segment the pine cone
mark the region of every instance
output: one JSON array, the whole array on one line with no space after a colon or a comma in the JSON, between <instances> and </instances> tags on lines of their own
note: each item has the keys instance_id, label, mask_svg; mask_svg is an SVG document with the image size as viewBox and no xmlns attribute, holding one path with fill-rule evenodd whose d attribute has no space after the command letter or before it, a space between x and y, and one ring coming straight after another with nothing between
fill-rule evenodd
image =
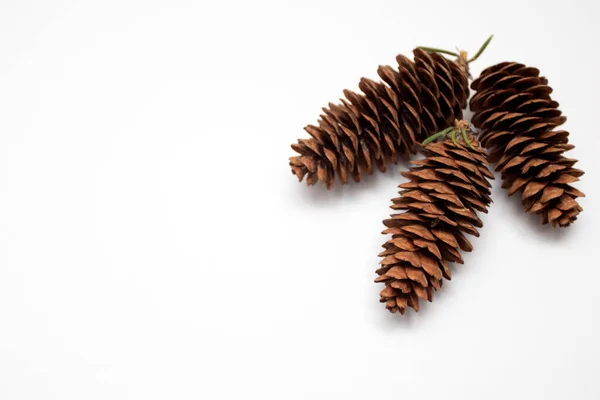
<instances>
[{"instance_id":1,"label":"pine cone","mask_svg":"<svg viewBox=\"0 0 600 400\"><path fill-rule=\"evenodd\" d=\"M558 103L551 98L551 89L546 78L540 77L538 69L512 62L505 62L485 69L470 87L478 92L471 98L470 107L474 114L472 121L475 126L481 129L480 139L482 144L490 150L490 161L497 163L496 170L502 172L503 186L510 196L518 191L522 192L522 202L526 210L532 214L542 214L542 223L552 222L553 226L566 227L576 220L582 208L575 199L585 195L571 186L584 172L573 167L577 160L564 157L562 153L575 147L568 143L568 132L554 129L567 121L558 108Z\"/></svg>"},{"instance_id":2,"label":"pine cone","mask_svg":"<svg viewBox=\"0 0 600 400\"><path fill-rule=\"evenodd\" d=\"M451 273L446 261L464 263L459 250L472 252L472 245L462 233L480 236L476 227L482 227L482 221L478 218L476 210L486 213L491 200L489 179L494 179L487 166L486 154L472 137L473 150L462 141L458 145L449 140L428 144L423 149L426 159L411 162L417 166L401 174L410 180L401 185L400 197L393 199L392 210L407 210L400 214L395 214L383 222L387 228L383 233L393 235L384 245L385 250L378 255L384 258L377 272L379 276L374 282L385 282L385 287L380 293L380 300L389 311L404 313L407 306L419 311L419 298L433 301L433 292L442 286L442 278L451 279Z\"/></svg>"},{"instance_id":3,"label":"pine cone","mask_svg":"<svg viewBox=\"0 0 600 400\"><path fill-rule=\"evenodd\" d=\"M289 158L291 169L301 182L305 175L308 186L321 181L329 188L333 186L336 173L342 184L347 184L349 175L358 183L363 173L370 175L374 172L374 164L383 172L388 164L397 162L398 158L407 159L416 151L416 143L462 116L462 109L466 107L469 94L466 61L462 59L460 65L437 54L414 49L414 62L401 55L397 56L398 70L388 66L379 66L378 73L383 82L376 82L362 77L359 85L361 95L346 89L340 104L330 104L324 108L317 125L309 125L305 129L312 138L298 140L292 147L300 155Z\"/></svg>"}]
</instances>

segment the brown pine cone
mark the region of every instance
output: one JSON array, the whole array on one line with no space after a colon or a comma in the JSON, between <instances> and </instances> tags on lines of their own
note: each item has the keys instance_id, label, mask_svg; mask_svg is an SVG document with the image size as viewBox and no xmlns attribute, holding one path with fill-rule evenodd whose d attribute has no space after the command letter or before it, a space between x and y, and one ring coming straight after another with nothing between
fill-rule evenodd
<instances>
[{"instance_id":1,"label":"brown pine cone","mask_svg":"<svg viewBox=\"0 0 600 400\"><path fill-rule=\"evenodd\" d=\"M376 271L379 276L374 282L385 282L385 287L380 293L380 300L389 311L404 313L407 306L419 311L419 298L433 301L433 292L442 286L442 278L451 279L451 274L447 261L464 263L459 250L472 252L472 246L463 233L479 236L477 228L483 226L475 210L486 213L491 200L489 179L493 179L493 175L487 167L486 155L475 139L471 137L472 148L460 140L455 144L450 139L426 145L423 149L426 159L411 162L417 167L411 167L409 172L401 173L410 181L401 185L400 197L393 199L392 210L407 210L399 214L395 214L383 222L387 228L383 233L393 235L384 245L385 250L379 254L383 258L380 268Z\"/></svg>"},{"instance_id":2,"label":"brown pine cone","mask_svg":"<svg viewBox=\"0 0 600 400\"><path fill-rule=\"evenodd\" d=\"M298 140L292 147L300 155L289 158L291 169L301 182L305 177L309 186L321 181L330 189L338 175L341 184L346 184L351 176L356 182L360 181L363 173L369 175L374 173L374 163L381 172L385 171L387 163L396 163L398 158L407 159L417 150L415 144L461 117L469 96L467 62L459 58L459 64L436 53L429 53L418 48L413 51L414 62L401 55L397 56L398 70L388 66L379 66L378 73L383 82L377 82L364 78L359 82L360 94L345 89L340 105L331 103L324 109L317 126L309 125L305 129L312 138Z\"/></svg>"},{"instance_id":3,"label":"brown pine cone","mask_svg":"<svg viewBox=\"0 0 600 400\"><path fill-rule=\"evenodd\" d=\"M497 163L496 170L502 172L503 186L510 196L520 190L524 207L529 213L542 215L542 224L550 222L555 226L566 227L576 220L578 215L582 210L576 199L585 195L570 185L578 179L584 172L573 167L577 160L564 157L562 153L575 147L568 143L568 131L554 129L567 121L558 108L558 103L551 98L551 89L546 78L541 77L538 69L513 62L504 62L488 68L470 86L477 92L470 101L470 107L474 114L472 121L475 126L481 129L480 139L483 146L490 150L490 161Z\"/></svg>"}]
</instances>

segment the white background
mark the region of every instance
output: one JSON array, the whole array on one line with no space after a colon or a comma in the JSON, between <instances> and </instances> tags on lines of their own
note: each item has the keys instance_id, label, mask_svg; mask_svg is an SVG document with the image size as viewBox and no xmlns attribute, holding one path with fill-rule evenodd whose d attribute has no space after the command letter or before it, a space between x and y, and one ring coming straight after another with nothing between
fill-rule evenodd
<instances>
[{"instance_id":1,"label":"white background","mask_svg":"<svg viewBox=\"0 0 600 400\"><path fill-rule=\"evenodd\" d=\"M370 1L45 1L3 0L0 6L0 399L409 399L600 399L600 291L598 175L600 171L598 5L591 1ZM289 145L304 134L303 126L316 121L321 107L341 96L343 88L355 89L360 76L375 78L378 64L393 64L397 53L409 54L418 44L475 51L490 33L497 35L485 54L472 66L474 75L490 64L512 59L538 67L549 79L577 148L569 153L587 173L577 187L587 194L580 219L566 230L555 230L524 214L517 198L508 198L495 181L493 203L475 247L432 302L404 317L389 314L378 301L380 286L374 284L383 226L406 164L334 191L299 184L288 168Z\"/></svg>"}]
</instances>

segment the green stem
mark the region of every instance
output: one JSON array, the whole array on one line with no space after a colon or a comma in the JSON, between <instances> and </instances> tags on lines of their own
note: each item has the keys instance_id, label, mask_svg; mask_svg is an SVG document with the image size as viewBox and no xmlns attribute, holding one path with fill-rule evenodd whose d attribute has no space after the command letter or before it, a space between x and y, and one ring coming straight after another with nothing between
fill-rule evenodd
<instances>
[{"instance_id":1,"label":"green stem","mask_svg":"<svg viewBox=\"0 0 600 400\"><path fill-rule=\"evenodd\" d=\"M453 127L449 127L445 129L431 136L430 136L422 142L423 147L424 146L428 144L447 134L449 131L454 129Z\"/></svg>"},{"instance_id":2,"label":"green stem","mask_svg":"<svg viewBox=\"0 0 600 400\"><path fill-rule=\"evenodd\" d=\"M418 48L428 52L434 52L441 53L458 57L458 55L457 53L446 50L434 48L423 46L419 46Z\"/></svg>"},{"instance_id":3,"label":"green stem","mask_svg":"<svg viewBox=\"0 0 600 400\"><path fill-rule=\"evenodd\" d=\"M468 60L468 63L470 63L476 60L483 52L487 47L491 41L494 35L491 35L484 43L479 50L472 58Z\"/></svg>"},{"instance_id":4,"label":"green stem","mask_svg":"<svg viewBox=\"0 0 600 400\"><path fill-rule=\"evenodd\" d=\"M468 139L465 128L463 128L462 127L461 132L463 139L468 145L472 150L475 150L474 146L472 144Z\"/></svg>"},{"instance_id":5,"label":"green stem","mask_svg":"<svg viewBox=\"0 0 600 400\"><path fill-rule=\"evenodd\" d=\"M450 134L451 139L454 144L454 145L458 147L459 145L456 139L456 130L452 130L452 132Z\"/></svg>"}]
</instances>

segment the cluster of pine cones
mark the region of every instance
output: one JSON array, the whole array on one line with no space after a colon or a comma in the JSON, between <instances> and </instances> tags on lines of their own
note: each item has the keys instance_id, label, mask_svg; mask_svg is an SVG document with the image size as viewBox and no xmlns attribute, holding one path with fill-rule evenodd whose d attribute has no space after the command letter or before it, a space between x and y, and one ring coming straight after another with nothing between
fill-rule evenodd
<instances>
[{"instance_id":1,"label":"cluster of pine cones","mask_svg":"<svg viewBox=\"0 0 600 400\"><path fill-rule=\"evenodd\" d=\"M413 61L401 55L397 56L398 67L380 66L378 72L381 82L362 78L359 84L361 94L346 90L339 104L329 103L317 123L304 128L311 137L299 141L291 147L298 155L291 157L289 163L294 175L312 185L321 182L328 188L333 188L336 178L344 185L351 179L359 183L363 174L370 175L376 168L383 172L388 164L409 159L420 151L426 158L410 161L414 166L402 174L408 181L400 185L399 197L392 199L392 209L399 211L383 222L386 228L383 233L392 237L383 245L382 260L375 282L385 284L379 299L389 311L403 314L408 306L419 311L419 299L433 301L433 291L440 289L444 280L452 277L448 262L464 263L460 251L470 252L473 248L465 234L478 236L482 223L477 213L486 212L491 200L490 181L495 176L487 167L493 163L509 196L519 192L523 206L528 213L541 215L542 224L550 223L556 227L567 227L576 220L582 208L576 199L585 195L572 186L584 172L574 167L577 160L565 157L564 152L573 148L568 142L569 133L559 128L566 120L551 96L552 90L538 69L514 62L503 62L485 69L470 85L475 92L468 105L474 113L471 121L477 133L461 118L469 98L469 64L478 57L490 41L491 37L470 61L465 52L455 53L429 48L415 48ZM453 54L457 60L450 60L439 53Z\"/></svg>"}]
</instances>

